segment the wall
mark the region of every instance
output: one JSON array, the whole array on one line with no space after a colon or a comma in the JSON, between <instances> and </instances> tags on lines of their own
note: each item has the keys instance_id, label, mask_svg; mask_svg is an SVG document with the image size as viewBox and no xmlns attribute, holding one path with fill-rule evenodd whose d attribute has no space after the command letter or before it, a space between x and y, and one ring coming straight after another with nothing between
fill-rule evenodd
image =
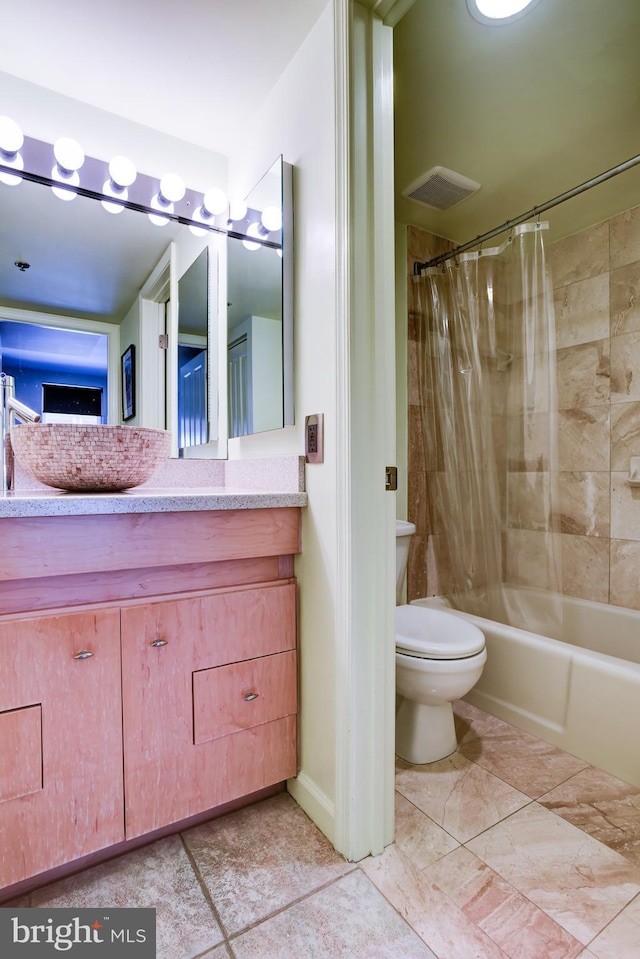
<instances>
[{"instance_id":1,"label":"wall","mask_svg":"<svg viewBox=\"0 0 640 959\"><path fill-rule=\"evenodd\" d=\"M336 125L334 103L334 58L333 9L329 5L266 101L251 132L251 163L242 168L239 163L229 164L247 191L281 152L285 161L294 165L294 365L295 427L229 440L229 459L299 454L304 451L303 422L306 414L324 413L325 438L324 463L306 467L306 485L310 504L303 512L302 553L296 560L296 572L300 581L299 600L301 684L300 691L300 776L293 788L299 801L330 836L334 835L336 775L335 711L337 550L336 459L336 348L335 183Z\"/></svg>"},{"instance_id":2,"label":"wall","mask_svg":"<svg viewBox=\"0 0 640 959\"><path fill-rule=\"evenodd\" d=\"M557 332L562 550L564 591L569 594L640 610L640 584L637 573L640 556L640 489L632 489L627 482L630 457L640 453L640 232L640 206L551 245Z\"/></svg>"},{"instance_id":3,"label":"wall","mask_svg":"<svg viewBox=\"0 0 640 959\"><path fill-rule=\"evenodd\" d=\"M636 571L640 558L640 489L628 486L629 458L640 453L640 211L639 206L548 246L553 282L556 323L556 353L558 386L559 514L563 593L640 610L640 585ZM415 359L417 349L411 279L408 275L409 318L407 351L409 519L416 523L417 533L410 557L408 588L410 598L438 592L437 574L427 548L430 532L426 504L426 480ZM410 275L414 259L425 260L444 249L446 242L412 226L407 230L407 270Z\"/></svg>"}]
</instances>

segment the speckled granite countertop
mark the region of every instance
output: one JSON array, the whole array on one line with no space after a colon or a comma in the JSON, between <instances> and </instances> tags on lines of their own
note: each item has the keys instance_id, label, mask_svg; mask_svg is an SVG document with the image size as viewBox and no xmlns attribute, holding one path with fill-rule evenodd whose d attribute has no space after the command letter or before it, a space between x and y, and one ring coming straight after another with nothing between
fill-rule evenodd
<instances>
[{"instance_id":1,"label":"speckled granite countertop","mask_svg":"<svg viewBox=\"0 0 640 959\"><path fill-rule=\"evenodd\" d=\"M218 487L187 488L182 490L174 488L139 488L116 493L75 493L48 489L18 490L0 494L0 518L22 517L190 511L209 510L226 510L289 507L303 507L307 505L307 494L303 492L290 492L255 490L222 486Z\"/></svg>"}]
</instances>

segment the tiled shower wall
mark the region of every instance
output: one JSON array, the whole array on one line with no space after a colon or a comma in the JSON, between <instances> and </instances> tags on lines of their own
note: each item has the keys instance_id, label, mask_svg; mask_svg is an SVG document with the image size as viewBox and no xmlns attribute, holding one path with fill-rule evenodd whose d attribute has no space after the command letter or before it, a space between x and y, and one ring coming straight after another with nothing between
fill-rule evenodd
<instances>
[{"instance_id":1,"label":"tiled shower wall","mask_svg":"<svg viewBox=\"0 0 640 959\"><path fill-rule=\"evenodd\" d=\"M640 207L635 208L549 246L549 259L553 275L556 322L559 422L559 477L563 592L570 595L640 610L640 489L628 485L630 456L640 456ZM414 260L425 261L448 247L447 241L414 227L408 227L407 243L408 255L408 518L417 525L408 570L408 599L438 593L437 573L429 556L429 531L426 503L426 463L424 458L417 378L416 306L411 278Z\"/></svg>"}]
</instances>

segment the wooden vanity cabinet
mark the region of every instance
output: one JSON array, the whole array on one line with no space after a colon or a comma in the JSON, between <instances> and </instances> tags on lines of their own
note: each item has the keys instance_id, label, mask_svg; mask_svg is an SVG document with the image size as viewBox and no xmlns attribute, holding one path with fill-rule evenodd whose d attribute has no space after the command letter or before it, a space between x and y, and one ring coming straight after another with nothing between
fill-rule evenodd
<instances>
[{"instance_id":1,"label":"wooden vanity cabinet","mask_svg":"<svg viewBox=\"0 0 640 959\"><path fill-rule=\"evenodd\" d=\"M33 616L0 624L0 885L8 885L124 839L121 726L120 617L118 609L49 616Z\"/></svg>"},{"instance_id":2,"label":"wooden vanity cabinet","mask_svg":"<svg viewBox=\"0 0 640 959\"><path fill-rule=\"evenodd\" d=\"M0 887L4 888L74 860L181 821L290 778L297 773L296 583L293 577L293 554L299 551L299 508L175 514L169 522L166 515L81 517L2 520L3 552L0 562ZM173 528L172 565L166 566L167 549L157 549ZM84 542L83 550L66 550L60 539L69 525L68 542ZM142 534L127 548L131 535L138 532Z\"/></svg>"},{"instance_id":3,"label":"wooden vanity cabinet","mask_svg":"<svg viewBox=\"0 0 640 959\"><path fill-rule=\"evenodd\" d=\"M271 782L283 780L296 774L295 721L296 708L295 627L295 584L288 584L222 592L190 599L133 606L122 610L123 707L126 835L129 839L257 790Z\"/></svg>"}]
</instances>

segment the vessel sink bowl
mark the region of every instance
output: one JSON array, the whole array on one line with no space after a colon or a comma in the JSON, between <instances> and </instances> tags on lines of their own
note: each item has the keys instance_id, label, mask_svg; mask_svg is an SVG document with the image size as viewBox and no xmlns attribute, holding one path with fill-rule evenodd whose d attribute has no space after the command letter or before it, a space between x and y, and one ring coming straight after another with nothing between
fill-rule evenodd
<instances>
[{"instance_id":1,"label":"vessel sink bowl","mask_svg":"<svg viewBox=\"0 0 640 959\"><path fill-rule=\"evenodd\" d=\"M11 442L16 462L31 477L48 486L63 490L113 492L135 487L147 481L166 459L170 449L170 433L166 430L129 426L96 424L86 425L56 423L48 424L19 424L11 429Z\"/></svg>"}]
</instances>

